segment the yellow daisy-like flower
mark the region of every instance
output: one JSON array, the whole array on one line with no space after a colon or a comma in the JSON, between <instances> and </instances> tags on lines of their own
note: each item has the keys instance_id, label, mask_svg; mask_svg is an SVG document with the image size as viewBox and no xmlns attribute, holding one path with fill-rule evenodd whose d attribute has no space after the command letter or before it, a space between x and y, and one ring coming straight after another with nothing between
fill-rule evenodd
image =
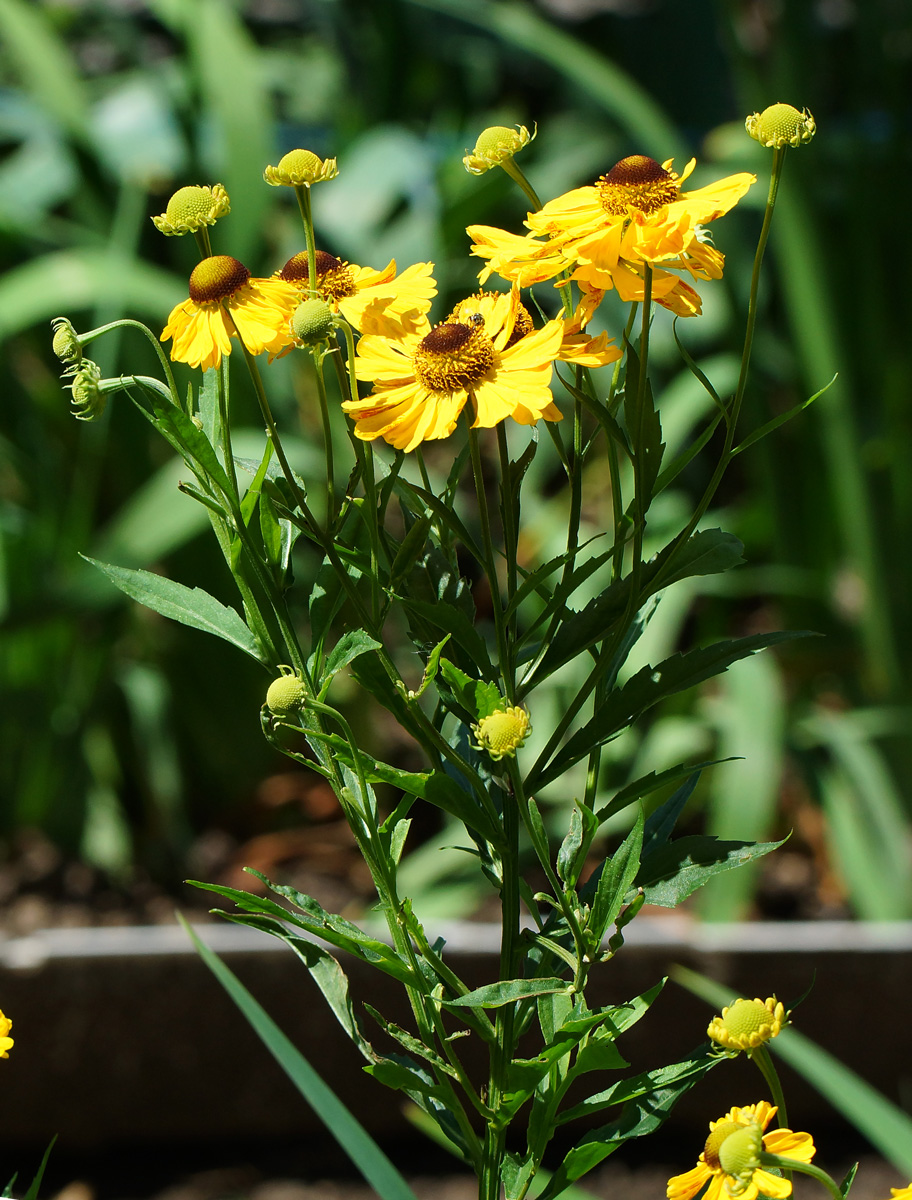
<instances>
[{"instance_id":1,"label":"yellow daisy-like flower","mask_svg":"<svg viewBox=\"0 0 912 1200\"><path fill-rule=\"evenodd\" d=\"M778 1035L788 1023L788 1015L782 1003L773 996L763 1001L759 999L738 999L731 1005L723 1008L720 1016L715 1016L707 1029L708 1036L722 1048L722 1052L731 1057L742 1051L750 1052Z\"/></svg>"},{"instance_id":2,"label":"yellow daisy-like flower","mask_svg":"<svg viewBox=\"0 0 912 1200\"><path fill-rule=\"evenodd\" d=\"M173 339L171 358L203 369L218 368L223 354L230 354L230 338L238 334L249 352L255 355L265 350L273 352L287 344L290 319L300 300L298 289L281 280L252 278L246 267L231 256L218 255L204 259L194 268L189 281L189 299L176 306L171 313L160 340Z\"/></svg>"},{"instance_id":3,"label":"yellow daisy-like flower","mask_svg":"<svg viewBox=\"0 0 912 1200\"><path fill-rule=\"evenodd\" d=\"M529 214L525 223L535 237L544 239L541 256L558 254L572 270L571 278L603 291L614 286L624 301L643 298L644 264L657 268L652 282L652 298L684 316L699 312L699 296L667 271L683 271L695 279L707 280L721 277L724 258L709 242L704 227L731 209L757 179L753 174L740 173L687 193L680 188L696 166L692 159L678 176L669 159L661 165L643 154L622 159L593 185L577 188L547 203L539 212Z\"/></svg>"},{"instance_id":4,"label":"yellow daisy-like flower","mask_svg":"<svg viewBox=\"0 0 912 1200\"><path fill-rule=\"evenodd\" d=\"M529 287L564 273L573 272L568 276L579 284L581 290L602 295L614 287L624 302L643 301L645 294L643 263L629 263L619 259L612 271L594 271L573 261L560 250L555 242L542 241L530 235L520 236L489 226L469 226L466 233L474 240L469 252L486 261L478 275L483 284L493 272L521 287ZM650 294L654 301L682 316L700 315L701 299L691 286L669 271L654 267ZM563 278L554 285L560 288L567 280Z\"/></svg>"},{"instance_id":5,"label":"yellow daisy-like flower","mask_svg":"<svg viewBox=\"0 0 912 1200\"><path fill-rule=\"evenodd\" d=\"M8 1035L12 1027L12 1021L8 1018L0 1010L0 1058L9 1058L8 1052L14 1044L14 1039L10 1038Z\"/></svg>"},{"instance_id":6,"label":"yellow daisy-like flower","mask_svg":"<svg viewBox=\"0 0 912 1200\"><path fill-rule=\"evenodd\" d=\"M355 435L367 441L382 437L397 449L412 450L423 441L444 438L453 431L462 410L471 397L475 412L473 427L492 428L507 417L528 426L542 418L553 421L562 419L549 390L553 364L563 340L563 322L556 320L511 342L520 307L518 292L500 294L491 304L475 304L457 320L450 319L431 328L426 316L416 330L394 339L370 334L360 339L356 361L356 377L375 382L371 396L357 402L347 401L341 406L356 422Z\"/></svg>"},{"instance_id":7,"label":"yellow daisy-like flower","mask_svg":"<svg viewBox=\"0 0 912 1200\"><path fill-rule=\"evenodd\" d=\"M490 714L472 726L472 731L477 740L477 748L485 752L494 760L515 756L516 752L522 745L531 731L531 723L527 711L520 707L509 707Z\"/></svg>"},{"instance_id":8,"label":"yellow daisy-like flower","mask_svg":"<svg viewBox=\"0 0 912 1200\"><path fill-rule=\"evenodd\" d=\"M171 196L164 214L151 218L158 230L167 236L178 236L197 231L203 227L208 226L230 211L228 194L222 184L211 186L185 186Z\"/></svg>"},{"instance_id":9,"label":"yellow daisy-like flower","mask_svg":"<svg viewBox=\"0 0 912 1200\"><path fill-rule=\"evenodd\" d=\"M892 1200L912 1200L912 1181L910 1184L902 1188L891 1188L891 1194Z\"/></svg>"},{"instance_id":10,"label":"yellow daisy-like flower","mask_svg":"<svg viewBox=\"0 0 912 1200\"><path fill-rule=\"evenodd\" d=\"M557 359L588 367L597 367L621 358L621 350L613 345L604 331L593 338L583 331L596 306L589 295L583 298L572 318L563 320L564 332ZM448 317L447 321L465 321L478 312L493 319L497 306L503 304L503 293L483 290L457 304ZM534 330L534 321L526 306L515 296L511 296L511 307L515 309L513 330L507 343L508 348Z\"/></svg>"},{"instance_id":11,"label":"yellow daisy-like flower","mask_svg":"<svg viewBox=\"0 0 912 1200\"><path fill-rule=\"evenodd\" d=\"M783 1200L791 1194L792 1183L757 1166L751 1170L749 1181L739 1166L738 1176L728 1173L720 1160L720 1149L730 1136L745 1130L755 1131L749 1140L755 1140L764 1152L783 1156L808 1164L814 1156L815 1147L809 1134L780 1128L764 1134L777 1109L766 1101L754 1105L732 1108L722 1119L710 1123L710 1134L694 1168L669 1180L666 1193L668 1200L691 1200L709 1183L702 1200L727 1200L727 1196L739 1196L743 1200L756 1200L760 1194L773 1200ZM734 1155L726 1155L726 1164L730 1169L733 1165Z\"/></svg>"},{"instance_id":12,"label":"yellow daisy-like flower","mask_svg":"<svg viewBox=\"0 0 912 1200\"><path fill-rule=\"evenodd\" d=\"M395 337L416 329L429 310L437 289L433 276L433 263L421 263L408 267L397 276L395 260L391 260L381 272L345 262L324 251L316 251L316 285L319 296L361 333ZM293 284L306 294L309 282L307 253L303 251L289 259L276 276Z\"/></svg>"},{"instance_id":13,"label":"yellow daisy-like flower","mask_svg":"<svg viewBox=\"0 0 912 1200\"><path fill-rule=\"evenodd\" d=\"M510 159L533 140L537 131L533 131L531 135L526 127L518 125L514 129L497 126L487 128L479 135L473 153L467 153L463 160L466 170L473 174L481 174L498 165L503 165L506 160Z\"/></svg>"},{"instance_id":14,"label":"yellow daisy-like flower","mask_svg":"<svg viewBox=\"0 0 912 1200\"><path fill-rule=\"evenodd\" d=\"M322 160L313 152L303 149L295 149L284 155L276 166L267 166L264 171L264 181L273 186L310 186L314 183L328 181L338 176L337 159Z\"/></svg>"}]
</instances>

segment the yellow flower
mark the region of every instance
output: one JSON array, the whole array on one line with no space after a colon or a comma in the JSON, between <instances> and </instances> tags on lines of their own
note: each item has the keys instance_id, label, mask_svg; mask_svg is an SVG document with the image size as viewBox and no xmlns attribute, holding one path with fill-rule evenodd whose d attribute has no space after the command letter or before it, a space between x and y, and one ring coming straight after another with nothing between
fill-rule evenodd
<instances>
[{"instance_id":1,"label":"yellow flower","mask_svg":"<svg viewBox=\"0 0 912 1200\"><path fill-rule=\"evenodd\" d=\"M738 1166L739 1175L731 1175L720 1162L720 1149L731 1135L739 1134L739 1139L754 1143L767 1153L786 1156L802 1163L810 1163L816 1150L810 1135L780 1128L763 1134L778 1109L764 1101L754 1105L732 1108L720 1121L710 1122L710 1133L694 1169L669 1179L666 1194L669 1200L691 1200L708 1183L702 1200L724 1200L728 1196L739 1196L743 1200L755 1200L761 1195L772 1200L783 1200L793 1191L791 1182L760 1168L759 1163L751 1169L748 1178L741 1166L743 1156L725 1155L727 1167ZM744 1130L754 1131L744 1139ZM744 1147L736 1143L736 1148L743 1153Z\"/></svg>"},{"instance_id":2,"label":"yellow flower","mask_svg":"<svg viewBox=\"0 0 912 1200\"><path fill-rule=\"evenodd\" d=\"M180 236L190 232L197 232L200 228L214 224L216 220L230 211L229 197L222 184L211 186L187 186L180 189L170 198L164 214L151 217L158 230L168 236Z\"/></svg>"},{"instance_id":3,"label":"yellow flower","mask_svg":"<svg viewBox=\"0 0 912 1200\"><path fill-rule=\"evenodd\" d=\"M366 441L382 437L397 449L412 450L423 441L444 438L452 432L463 408L471 397L475 412L473 427L492 428L507 417L527 426L542 418L553 422L562 419L549 391L553 361L558 355L563 335L563 322L556 320L511 342L519 315L519 295L518 291L498 295L495 301L460 307L461 320L450 319L431 328L426 316L416 330L394 339L375 335L362 336L357 348L356 374L359 379L375 381L373 393L365 399L341 405L356 421L355 434Z\"/></svg>"},{"instance_id":4,"label":"yellow flower","mask_svg":"<svg viewBox=\"0 0 912 1200\"><path fill-rule=\"evenodd\" d=\"M533 140L536 135L536 130L530 135L526 127L517 125L515 129L497 126L487 128L479 135L473 152L464 157L463 162L466 170L473 174L480 174L510 159Z\"/></svg>"},{"instance_id":5,"label":"yellow flower","mask_svg":"<svg viewBox=\"0 0 912 1200\"><path fill-rule=\"evenodd\" d=\"M204 259L194 268L189 281L190 298L173 308L160 340L173 339L171 358L203 369L218 368L223 354L230 354L230 338L238 333L249 352L255 355L265 350L274 351L287 343L290 319L300 299L297 289L281 280L252 278L246 267L231 256L218 255Z\"/></svg>"},{"instance_id":6,"label":"yellow flower","mask_svg":"<svg viewBox=\"0 0 912 1200\"><path fill-rule=\"evenodd\" d=\"M466 231L474 241L469 252L486 261L478 275L482 284L494 273L523 287L529 287L564 273L577 282L582 290L602 294L615 287L624 302L643 301L645 293L643 262L633 263L618 259L611 271L596 269L588 265L575 262L564 254L555 241L542 241L530 235L520 236L489 226L469 226ZM682 316L700 315L702 300L693 288L671 272L654 267L651 288L652 300ZM566 275L553 285L560 288L566 281Z\"/></svg>"},{"instance_id":7,"label":"yellow flower","mask_svg":"<svg viewBox=\"0 0 912 1200\"><path fill-rule=\"evenodd\" d=\"M763 1001L759 999L738 999L731 1005L723 1008L720 1016L715 1016L707 1029L708 1036L721 1047L728 1056L733 1057L740 1051L751 1051L777 1035L788 1023L788 1014L781 1003L773 996Z\"/></svg>"},{"instance_id":8,"label":"yellow flower","mask_svg":"<svg viewBox=\"0 0 912 1200\"><path fill-rule=\"evenodd\" d=\"M904 1188L891 1188L891 1194L892 1200L912 1200L912 1182Z\"/></svg>"},{"instance_id":9,"label":"yellow flower","mask_svg":"<svg viewBox=\"0 0 912 1200\"><path fill-rule=\"evenodd\" d=\"M477 748L486 752L494 760L515 756L517 749L521 747L531 730L531 722L528 714L522 707L510 707L493 712L471 727L478 743Z\"/></svg>"},{"instance_id":10,"label":"yellow flower","mask_svg":"<svg viewBox=\"0 0 912 1200\"><path fill-rule=\"evenodd\" d=\"M797 147L813 138L816 131L816 124L813 117L806 108L800 111L788 104L778 103L768 107L761 113L754 113L746 118L745 125L748 134L765 147L781 149L785 146Z\"/></svg>"},{"instance_id":11,"label":"yellow flower","mask_svg":"<svg viewBox=\"0 0 912 1200\"><path fill-rule=\"evenodd\" d=\"M267 166L264 171L264 180L272 186L309 186L317 182L329 181L338 175L337 160L333 159L322 160L313 152L302 149L295 149L284 155L277 166Z\"/></svg>"},{"instance_id":12,"label":"yellow flower","mask_svg":"<svg viewBox=\"0 0 912 1200\"><path fill-rule=\"evenodd\" d=\"M557 358L583 366L597 367L621 358L621 351L613 344L604 331L594 338L582 331L598 304L592 302L592 295L586 295L571 318L563 320L564 333ZM448 316L447 321L465 321L477 312L493 318L495 309L503 303L503 293L483 290L457 304ZM513 330L506 344L508 348L534 330L534 321L527 308L517 296L511 296L511 306L516 307Z\"/></svg>"},{"instance_id":13,"label":"yellow flower","mask_svg":"<svg viewBox=\"0 0 912 1200\"><path fill-rule=\"evenodd\" d=\"M318 295L360 332L395 337L415 329L428 311L437 288L432 276L433 263L420 263L409 267L397 276L395 260L391 260L382 271L347 263L324 251L316 251L316 284ZM305 251L289 259L276 276L293 284L306 294L308 287L308 259Z\"/></svg>"},{"instance_id":14,"label":"yellow flower","mask_svg":"<svg viewBox=\"0 0 912 1200\"><path fill-rule=\"evenodd\" d=\"M571 268L571 278L603 291L614 286L623 300L643 299L644 264L657 268L652 282L652 298L684 316L699 311L699 298L689 285L685 293L680 290L681 281L667 271L684 271L696 280L720 278L724 259L709 241L704 227L734 206L756 179L752 174L740 173L687 193L680 189L696 165L691 159L680 176L671 169L673 159L661 165L643 154L622 159L594 185L580 187L552 200L538 212L529 214L525 223L534 235L545 239L543 254L559 254Z\"/></svg>"},{"instance_id":15,"label":"yellow flower","mask_svg":"<svg viewBox=\"0 0 912 1200\"><path fill-rule=\"evenodd\" d=\"M12 1021L8 1018L0 1010L0 1058L9 1058L8 1051L14 1044L14 1040L8 1036L12 1026Z\"/></svg>"}]
</instances>

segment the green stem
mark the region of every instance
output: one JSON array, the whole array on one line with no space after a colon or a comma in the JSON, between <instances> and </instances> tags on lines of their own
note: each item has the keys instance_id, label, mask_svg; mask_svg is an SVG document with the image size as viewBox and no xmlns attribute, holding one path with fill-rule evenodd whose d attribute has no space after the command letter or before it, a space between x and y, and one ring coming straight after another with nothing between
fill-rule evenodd
<instances>
[{"instance_id":1,"label":"green stem","mask_svg":"<svg viewBox=\"0 0 912 1200\"><path fill-rule=\"evenodd\" d=\"M844 1200L842 1193L837 1183L826 1172L810 1163L803 1162L784 1156L762 1152L758 1155L761 1166L776 1167L785 1173L793 1171L807 1175L817 1180L830 1194L834 1200Z\"/></svg>"},{"instance_id":2,"label":"green stem","mask_svg":"<svg viewBox=\"0 0 912 1200\"><path fill-rule=\"evenodd\" d=\"M785 159L786 147L774 149L773 162L768 197L752 270L747 318L738 381L734 397L726 415L726 437L715 470L688 524L674 542L675 549L684 545L693 533L712 501L732 458L737 424L746 388L757 316L760 275ZM655 580L656 591L662 586L662 580L671 570L676 556L672 550Z\"/></svg>"},{"instance_id":3,"label":"green stem","mask_svg":"<svg viewBox=\"0 0 912 1200\"><path fill-rule=\"evenodd\" d=\"M788 1128L788 1120L786 1104L779 1077L771 1056L765 1045L761 1045L750 1052L749 1056L759 1069L769 1087L772 1099L778 1110L777 1117L779 1126Z\"/></svg>"},{"instance_id":4,"label":"green stem","mask_svg":"<svg viewBox=\"0 0 912 1200\"><path fill-rule=\"evenodd\" d=\"M320 408L323 432L326 481L326 526L332 528L335 521L334 457L332 431L322 360L322 348L317 346L312 349L312 355Z\"/></svg>"},{"instance_id":5,"label":"green stem","mask_svg":"<svg viewBox=\"0 0 912 1200\"><path fill-rule=\"evenodd\" d=\"M517 166L512 156L502 160L499 164L508 175L521 189L529 200L532 206L532 210L538 212L543 208L542 203L521 169Z\"/></svg>"},{"instance_id":6,"label":"green stem","mask_svg":"<svg viewBox=\"0 0 912 1200\"><path fill-rule=\"evenodd\" d=\"M294 189L298 203L304 227L308 260L308 288L310 296L314 297L318 295L316 261L316 250L311 207L310 190L309 185L295 185Z\"/></svg>"},{"instance_id":7,"label":"green stem","mask_svg":"<svg viewBox=\"0 0 912 1200\"><path fill-rule=\"evenodd\" d=\"M479 1181L479 1200L499 1200L507 1127L499 1112L506 1089L508 1068L512 1059L514 1040L515 1004L507 1004L498 1008L495 1026L495 1042L491 1054L487 1103L493 1114L485 1129L482 1176ZM514 785L519 779L515 761L511 760L508 766L510 787L504 793L502 816L505 840L502 856L502 886L501 891L502 929L499 979L508 980L516 978L520 934L519 853L519 801Z\"/></svg>"},{"instance_id":8,"label":"green stem","mask_svg":"<svg viewBox=\"0 0 912 1200\"><path fill-rule=\"evenodd\" d=\"M515 685L511 649L508 642L504 619L504 613L492 538L490 516L485 487L479 441L477 431L470 426L468 432L471 458L478 502L482 534L483 564L489 585L498 651L500 671L505 692L510 704L514 703Z\"/></svg>"},{"instance_id":9,"label":"green stem","mask_svg":"<svg viewBox=\"0 0 912 1200\"><path fill-rule=\"evenodd\" d=\"M219 414L219 431L225 470L233 489L233 500L237 503L239 499L239 495L236 470L233 452L229 414L229 392L228 357L223 355L217 374L217 395Z\"/></svg>"}]
</instances>

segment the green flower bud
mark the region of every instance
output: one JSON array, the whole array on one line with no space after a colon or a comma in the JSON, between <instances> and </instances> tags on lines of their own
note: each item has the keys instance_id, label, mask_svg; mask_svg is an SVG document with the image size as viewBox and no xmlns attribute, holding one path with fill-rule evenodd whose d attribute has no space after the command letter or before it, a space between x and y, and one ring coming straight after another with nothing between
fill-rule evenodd
<instances>
[{"instance_id":1,"label":"green flower bud","mask_svg":"<svg viewBox=\"0 0 912 1200\"><path fill-rule=\"evenodd\" d=\"M305 345L314 345L327 340L333 331L333 314L329 305L323 300L314 298L303 301L296 309L291 320L291 327L296 339Z\"/></svg>"},{"instance_id":2,"label":"green flower bud","mask_svg":"<svg viewBox=\"0 0 912 1200\"><path fill-rule=\"evenodd\" d=\"M294 674L282 674L271 683L266 693L266 704L273 715L283 717L302 711L305 706L308 695L304 682Z\"/></svg>"}]
</instances>

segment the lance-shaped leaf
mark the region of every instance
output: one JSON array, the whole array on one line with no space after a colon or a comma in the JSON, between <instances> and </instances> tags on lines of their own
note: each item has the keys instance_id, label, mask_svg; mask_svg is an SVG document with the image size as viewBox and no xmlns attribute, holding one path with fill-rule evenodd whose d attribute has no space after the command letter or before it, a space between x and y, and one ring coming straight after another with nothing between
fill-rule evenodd
<instances>
[{"instance_id":1,"label":"lance-shaped leaf","mask_svg":"<svg viewBox=\"0 0 912 1200\"><path fill-rule=\"evenodd\" d=\"M675 907L716 874L736 868L765 855L783 845L785 841L759 843L736 841L722 841L706 835L691 835L666 843L643 860L635 885L644 889L646 903L671 908Z\"/></svg>"},{"instance_id":2,"label":"lance-shaped leaf","mask_svg":"<svg viewBox=\"0 0 912 1200\"><path fill-rule=\"evenodd\" d=\"M558 978L543 978L541 979L521 979L498 982L480 987L455 999L441 1002L447 1007L470 1007L495 1008L518 1001L537 997L546 994L563 992L569 994L569 986L566 981Z\"/></svg>"},{"instance_id":3,"label":"lance-shaped leaf","mask_svg":"<svg viewBox=\"0 0 912 1200\"><path fill-rule=\"evenodd\" d=\"M260 662L266 662L266 658L253 634L238 613L199 588L192 588L146 570L125 568L104 563L83 555L86 561L97 567L125 594L164 616L186 625L221 637Z\"/></svg>"},{"instance_id":4,"label":"lance-shaped leaf","mask_svg":"<svg viewBox=\"0 0 912 1200\"><path fill-rule=\"evenodd\" d=\"M708 647L675 655L654 667L645 666L622 686L607 696L589 722L575 733L542 771L527 781L527 790L538 790L561 775L593 749L614 737L653 705L671 695L689 688L724 671L733 663L762 649L797 637L808 636L805 631L784 631L719 642Z\"/></svg>"}]
</instances>

